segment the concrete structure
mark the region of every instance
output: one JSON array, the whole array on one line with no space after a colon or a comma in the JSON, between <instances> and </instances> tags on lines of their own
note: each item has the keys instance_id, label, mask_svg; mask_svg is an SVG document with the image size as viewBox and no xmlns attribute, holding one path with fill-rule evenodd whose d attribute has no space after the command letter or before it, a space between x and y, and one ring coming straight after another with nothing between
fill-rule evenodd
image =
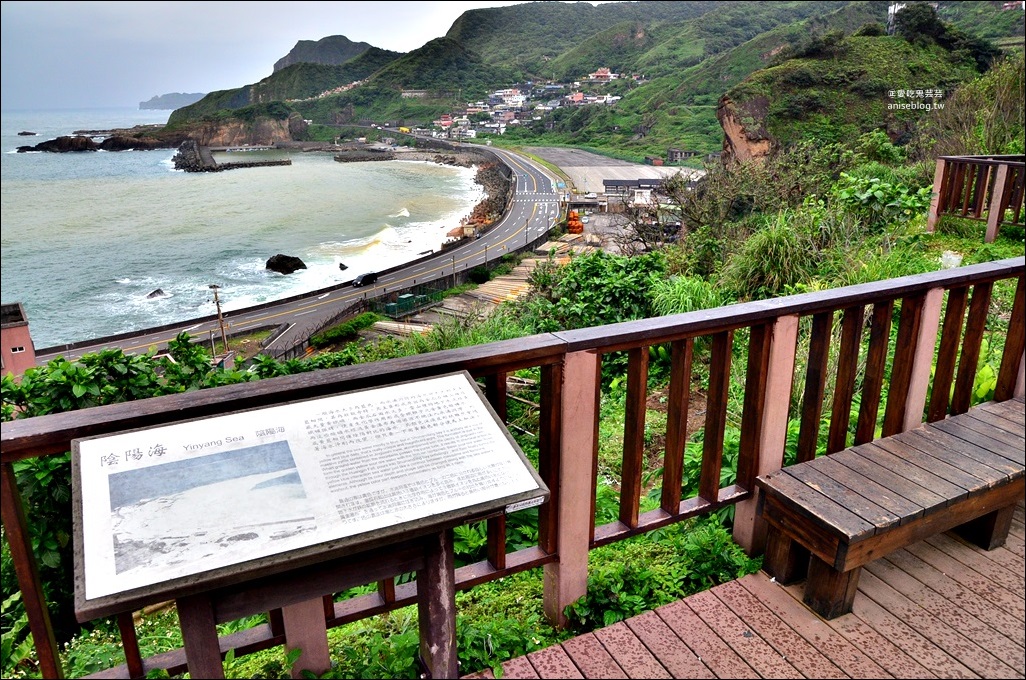
<instances>
[{"instance_id":1,"label":"concrete structure","mask_svg":"<svg viewBox=\"0 0 1026 680\"><path fill-rule=\"evenodd\" d=\"M26 315L20 302L0 305L0 364L3 374L22 375L26 369L35 366L35 352Z\"/></svg>"}]
</instances>

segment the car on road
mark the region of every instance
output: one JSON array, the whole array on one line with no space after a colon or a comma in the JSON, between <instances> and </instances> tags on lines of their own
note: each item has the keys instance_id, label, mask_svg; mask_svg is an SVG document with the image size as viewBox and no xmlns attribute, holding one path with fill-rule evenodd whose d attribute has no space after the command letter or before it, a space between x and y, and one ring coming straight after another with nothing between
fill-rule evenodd
<instances>
[{"instance_id":1,"label":"car on road","mask_svg":"<svg viewBox=\"0 0 1026 680\"><path fill-rule=\"evenodd\" d=\"M359 275L353 280L352 285L354 287L358 287L372 285L378 281L378 274L374 272L368 272Z\"/></svg>"}]
</instances>

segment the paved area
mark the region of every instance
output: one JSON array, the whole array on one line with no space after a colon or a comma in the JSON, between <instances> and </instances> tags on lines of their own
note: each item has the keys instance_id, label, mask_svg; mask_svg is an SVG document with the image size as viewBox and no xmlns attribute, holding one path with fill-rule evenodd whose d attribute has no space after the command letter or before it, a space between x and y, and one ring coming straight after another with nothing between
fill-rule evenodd
<instances>
[{"instance_id":1,"label":"paved area","mask_svg":"<svg viewBox=\"0 0 1026 680\"><path fill-rule=\"evenodd\" d=\"M628 162L577 149L556 147L526 147L525 151L557 166L569 177L571 184L568 188L581 194L593 192L601 195L604 190L603 179L654 179L671 176L679 172L691 173L701 177L703 171L679 167L655 166Z\"/></svg>"},{"instance_id":2,"label":"paved area","mask_svg":"<svg viewBox=\"0 0 1026 680\"><path fill-rule=\"evenodd\" d=\"M1022 678L1026 672L1024 626L1024 513L1020 500L1006 546L987 552L966 543L953 534L940 534L868 564L862 573L852 613L825 622L803 605L801 585L781 587L761 571L610 626L502 664L504 678L906 678L945 677ZM494 678L490 670L469 677Z\"/></svg>"}]
</instances>

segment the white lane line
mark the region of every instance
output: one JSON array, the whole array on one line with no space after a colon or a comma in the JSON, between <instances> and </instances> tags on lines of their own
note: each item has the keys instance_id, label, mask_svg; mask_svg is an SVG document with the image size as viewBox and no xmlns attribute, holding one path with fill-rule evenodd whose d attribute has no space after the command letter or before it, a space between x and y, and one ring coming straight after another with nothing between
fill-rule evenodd
<instances>
[{"instance_id":1,"label":"white lane line","mask_svg":"<svg viewBox=\"0 0 1026 680\"><path fill-rule=\"evenodd\" d=\"M329 296L330 294L330 292L322 295L317 298L319 300Z\"/></svg>"}]
</instances>

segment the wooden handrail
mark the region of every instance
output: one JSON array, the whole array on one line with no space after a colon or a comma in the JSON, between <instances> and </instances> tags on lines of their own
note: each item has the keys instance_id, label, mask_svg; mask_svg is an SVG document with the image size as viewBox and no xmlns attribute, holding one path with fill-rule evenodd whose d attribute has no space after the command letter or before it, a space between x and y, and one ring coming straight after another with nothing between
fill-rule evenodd
<instances>
[{"instance_id":1,"label":"wooden handrail","mask_svg":"<svg viewBox=\"0 0 1026 680\"><path fill-rule=\"evenodd\" d=\"M60 663L29 541L22 499L13 478L13 463L31 457L67 453L72 439L188 420L466 370L485 381L488 398L504 414L506 374L525 368L541 368L539 472L553 494L539 512L539 545L507 554L503 522L488 523L488 560L458 569L456 586L463 589L525 569L545 565L545 612L559 624L564 607L585 594L589 549L736 504L735 537L751 554L762 550L752 478L781 466L796 363L807 366L800 406L799 460L815 456L831 364L837 363L828 448L872 439L878 426L896 432L961 409L972 383L994 283L1016 280L1015 300L998 378L1000 400L1022 392L1025 258L1017 258L829 290L669 316L541 335L457 349L2 423L3 519L44 674L59 675ZM623 350L629 354L627 415L623 464L624 474L618 521L595 527L600 371L603 355ZM658 509L643 512L641 482L648 348L668 342L672 349L665 477ZM697 497L681 498L680 485L694 338L711 337L713 346L702 473ZM406 605L415 597L415 583L334 605L328 624L335 625ZM742 414L728 414L729 366L736 341L748 337L748 363ZM724 432L728 422L740 422L741 441L736 482L721 486ZM896 355L882 424L877 416L895 313L898 309ZM238 638L245 651L280 644L281 633L270 626ZM806 357L796 357L798 326L809 319L815 335ZM144 667L180 668L183 656L170 653L145 661ZM927 390L938 332L940 340L935 389L927 409ZM858 426L849 432L858 375L863 375ZM840 359L831 359L831 329L841 329ZM869 345L865 369L859 363L859 348L865 334ZM950 405L936 394L955 388Z\"/></svg>"},{"instance_id":2,"label":"wooden handrail","mask_svg":"<svg viewBox=\"0 0 1026 680\"><path fill-rule=\"evenodd\" d=\"M1009 156L945 156L937 158L933 189L933 197L929 211L926 229L933 232L943 216L952 216L987 222L985 241L992 242L997 236L1000 225L1024 225L1024 189L1026 185L1026 155ZM1008 210L1012 212L1010 221L1005 218Z\"/></svg>"}]
</instances>

